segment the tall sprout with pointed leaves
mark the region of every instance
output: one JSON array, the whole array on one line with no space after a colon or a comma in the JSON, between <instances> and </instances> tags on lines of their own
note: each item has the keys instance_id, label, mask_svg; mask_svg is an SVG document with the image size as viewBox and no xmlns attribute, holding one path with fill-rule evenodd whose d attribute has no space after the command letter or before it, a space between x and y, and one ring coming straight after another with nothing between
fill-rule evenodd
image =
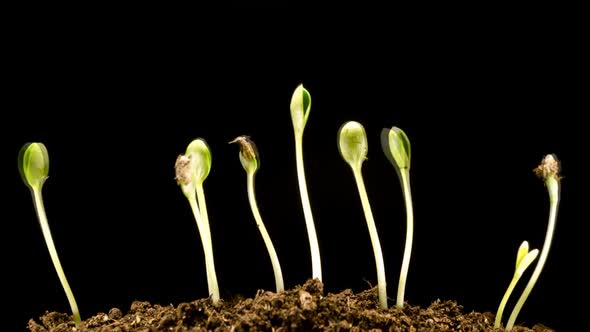
<instances>
[{"instance_id":1,"label":"tall sprout with pointed leaves","mask_svg":"<svg viewBox=\"0 0 590 332\"><path fill-rule=\"evenodd\" d=\"M310 246L312 265L312 276L322 281L322 275L319 248L316 232L309 199L305 175L303 157L303 145L302 145L304 129L310 113L311 103L311 97L308 91L300 84L295 90L292 96L290 107L292 121L294 130L296 157L296 163L299 186L303 209Z\"/></svg>"},{"instance_id":2,"label":"tall sprout with pointed leaves","mask_svg":"<svg viewBox=\"0 0 590 332\"><path fill-rule=\"evenodd\" d=\"M27 143L21 149L18 156L18 167L21 177L25 184L31 191L38 220L40 224L45 241L58 276L66 295L71 308L76 326L80 326L81 318L77 304L62 267L58 255L51 233L43 202L42 189L45 182L48 177L49 165L49 159L48 152L44 144L36 142L37 143Z\"/></svg>"},{"instance_id":3,"label":"tall sprout with pointed leaves","mask_svg":"<svg viewBox=\"0 0 590 332\"><path fill-rule=\"evenodd\" d=\"M352 169L364 212L369 232L375 258L378 283L378 290L380 307L384 309L388 307L387 303L386 282L385 271L382 251L376 227L361 171L362 165L368 153L368 145L366 133L364 128L360 123L353 121L349 121L340 128L338 134L338 146L341 156L349 165Z\"/></svg>"},{"instance_id":4,"label":"tall sprout with pointed leaves","mask_svg":"<svg viewBox=\"0 0 590 332\"><path fill-rule=\"evenodd\" d=\"M408 138L404 131L397 127L393 127L390 129L384 128L381 133L381 143L384 153L388 159L393 165L400 180L405 202L407 220L406 239L402 264L400 273L396 303L396 307L403 309L404 305L405 289L409 267L413 238L414 219L412 198L410 182L411 146Z\"/></svg>"},{"instance_id":5,"label":"tall sprout with pointed leaves","mask_svg":"<svg viewBox=\"0 0 590 332\"><path fill-rule=\"evenodd\" d=\"M238 143L240 147L239 158L242 165L247 174L247 188L249 203L255 220L268 251L273 269L275 278L276 291L279 292L284 290L284 286L282 272L278 257L270 237L266 229L259 211L255 195L255 187L254 182L255 174L258 170L260 166L260 161L258 151L254 143L249 136L239 136L229 143Z\"/></svg>"},{"instance_id":6,"label":"tall sprout with pointed leaves","mask_svg":"<svg viewBox=\"0 0 590 332\"><path fill-rule=\"evenodd\" d=\"M553 153L545 156L540 165L534 170L535 174L543 179L549 195L549 202L550 204L548 226L543 246L536 265L530 278L514 308L510 316L506 326L506 331L511 331L519 313L538 279L546 261L550 248L554 231L560 199L560 164L557 158Z\"/></svg>"},{"instance_id":7,"label":"tall sprout with pointed leaves","mask_svg":"<svg viewBox=\"0 0 590 332\"><path fill-rule=\"evenodd\" d=\"M175 165L176 179L181 188L183 193L188 200L197 224L204 251L209 294L215 304L220 298L218 284L215 269L212 242L208 216L203 186L203 182L207 177L210 171L211 165L211 154L208 146L203 139L199 138L192 141L188 146L184 155L178 156Z\"/></svg>"},{"instance_id":8,"label":"tall sprout with pointed leaves","mask_svg":"<svg viewBox=\"0 0 590 332\"><path fill-rule=\"evenodd\" d=\"M513 277L500 303L496 314L494 326L496 328L500 328L503 312L511 294L523 273L528 267L536 258L539 252L538 249L536 249L529 251L529 246L527 241L523 241L519 248L516 261L515 270Z\"/></svg>"}]
</instances>

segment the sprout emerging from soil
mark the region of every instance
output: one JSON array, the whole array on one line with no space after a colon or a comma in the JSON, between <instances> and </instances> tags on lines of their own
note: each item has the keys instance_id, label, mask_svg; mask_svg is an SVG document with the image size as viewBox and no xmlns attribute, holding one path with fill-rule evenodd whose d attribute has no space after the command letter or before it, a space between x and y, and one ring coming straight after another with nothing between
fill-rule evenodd
<instances>
[{"instance_id":1,"label":"sprout emerging from soil","mask_svg":"<svg viewBox=\"0 0 590 332\"><path fill-rule=\"evenodd\" d=\"M278 257L270 237L266 229L259 211L255 195L254 179L256 173L260 166L258 151L253 141L247 136L240 136L228 143L238 143L240 147L239 158L241 163L247 174L247 189L250 206L258 228L262 236L270 257L275 277L276 291L279 292L284 290L284 286L282 272Z\"/></svg>"},{"instance_id":2,"label":"sprout emerging from soil","mask_svg":"<svg viewBox=\"0 0 590 332\"><path fill-rule=\"evenodd\" d=\"M308 194L305 176L303 158L303 148L302 144L303 138L303 132L309 116L311 104L311 97L308 91L301 84L294 91L291 102L290 107L295 139L296 163L299 186L306 226L310 244L312 267L312 276L322 281L321 263L320 258L319 247Z\"/></svg>"},{"instance_id":3,"label":"sprout emerging from soil","mask_svg":"<svg viewBox=\"0 0 590 332\"><path fill-rule=\"evenodd\" d=\"M197 224L204 251L209 294L215 304L220 298L214 263L213 250L209 223L204 192L203 187L203 183L210 171L211 165L211 153L205 141L199 138L192 141L187 148L185 154L178 156L175 164L176 178L177 182L180 186L190 205Z\"/></svg>"},{"instance_id":4,"label":"sprout emerging from soil","mask_svg":"<svg viewBox=\"0 0 590 332\"><path fill-rule=\"evenodd\" d=\"M549 199L550 207L548 225L544 242L540 255L535 268L527 284L515 306L509 318L506 328L507 332L511 331L518 315L539 277L547 258L550 248L554 231L558 210L560 198L560 163L555 155L550 154L545 156L540 165L534 170L535 174L543 179L549 195Z\"/></svg>"},{"instance_id":5,"label":"sprout emerging from soil","mask_svg":"<svg viewBox=\"0 0 590 332\"><path fill-rule=\"evenodd\" d=\"M62 267L52 237L45 210L43 202L42 192L42 188L48 176L49 166L49 158L47 149L43 143L27 143L21 149L18 156L18 168L21 176L26 186L28 186L32 194L36 212L49 253L67 298L72 311L74 320L77 326L81 323L81 318L77 304Z\"/></svg>"},{"instance_id":6,"label":"sprout emerging from soil","mask_svg":"<svg viewBox=\"0 0 590 332\"><path fill-rule=\"evenodd\" d=\"M413 238L413 233L414 223L412 197L410 183L410 175L409 175L411 160L411 149L410 142L406 134L400 128L392 127L391 129L383 128L381 135L381 142L382 148L386 156L394 166L400 180L405 201L407 222L405 247L399 281L396 303L396 307L403 308L404 304L405 289L409 267Z\"/></svg>"},{"instance_id":7,"label":"sprout emerging from soil","mask_svg":"<svg viewBox=\"0 0 590 332\"><path fill-rule=\"evenodd\" d=\"M523 241L519 248L516 261L515 270L513 277L501 301L497 311L494 326L496 328L500 328L501 324L502 315L508 300L511 294L523 273L528 267L536 258L539 252L537 248L529 252L529 246L527 241Z\"/></svg>"},{"instance_id":8,"label":"sprout emerging from soil","mask_svg":"<svg viewBox=\"0 0 590 332\"><path fill-rule=\"evenodd\" d=\"M380 307L384 309L388 307L387 302L386 281L383 257L379 238L362 175L362 165L368 153L368 144L365 129L360 123L353 121L349 121L340 128L338 135L338 145L340 153L343 158L349 165L352 169L359 193L367 224L373 248L376 264L378 283L378 290Z\"/></svg>"}]
</instances>

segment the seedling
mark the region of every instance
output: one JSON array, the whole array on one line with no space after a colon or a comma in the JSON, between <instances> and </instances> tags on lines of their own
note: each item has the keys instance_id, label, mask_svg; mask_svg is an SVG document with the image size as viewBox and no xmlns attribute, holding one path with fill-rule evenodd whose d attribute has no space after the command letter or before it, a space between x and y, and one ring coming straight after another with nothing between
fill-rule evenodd
<instances>
[{"instance_id":1,"label":"seedling","mask_svg":"<svg viewBox=\"0 0 590 332\"><path fill-rule=\"evenodd\" d=\"M270 257L275 277L276 291L279 292L284 290L284 286L282 273L278 257L272 242L263 222L258 207L255 195L254 182L255 174L260 166L260 161L257 149L253 141L247 136L239 136L229 143L238 143L240 147L239 158L241 163L247 174L247 188L249 203L258 228L262 236Z\"/></svg>"},{"instance_id":2,"label":"seedling","mask_svg":"<svg viewBox=\"0 0 590 332\"><path fill-rule=\"evenodd\" d=\"M43 143L27 143L21 149L18 156L18 168L21 176L25 184L31 191L36 212L49 253L71 308L76 326L80 326L81 318L77 304L62 267L52 237L44 206L42 194L42 188L48 176L49 166L49 158L47 149Z\"/></svg>"},{"instance_id":3,"label":"seedling","mask_svg":"<svg viewBox=\"0 0 590 332\"><path fill-rule=\"evenodd\" d=\"M543 246L538 260L534 270L527 284L515 306L509 318L506 328L507 332L511 331L518 315L539 277L547 258L550 248L554 231L558 210L560 198L560 165L556 155L550 154L545 156L540 165L534 170L535 174L543 179L549 195L550 208L549 215L548 226Z\"/></svg>"},{"instance_id":4,"label":"seedling","mask_svg":"<svg viewBox=\"0 0 590 332\"><path fill-rule=\"evenodd\" d=\"M203 182L207 177L210 171L211 165L211 153L205 141L199 138L192 141L188 146L184 155L178 156L175 165L176 179L189 203L196 221L198 228L204 251L209 294L215 304L220 298L214 263L213 250L209 222L203 186Z\"/></svg>"},{"instance_id":5,"label":"seedling","mask_svg":"<svg viewBox=\"0 0 590 332\"><path fill-rule=\"evenodd\" d=\"M396 127L382 129L381 142L382 148L387 158L393 165L400 179L405 202L407 222L405 247L398 285L398 289L396 303L396 307L403 309L404 305L405 289L409 267L413 238L414 219L413 212L413 208L409 174L411 161L411 148L409 140L404 131Z\"/></svg>"},{"instance_id":6,"label":"seedling","mask_svg":"<svg viewBox=\"0 0 590 332\"><path fill-rule=\"evenodd\" d=\"M312 267L312 276L322 281L321 265L319 247L313 219L307 188L303 160L303 147L302 142L304 129L308 119L311 105L311 97L308 91L301 84L294 91L291 102L290 107L295 139L296 163L299 186L306 226L310 244Z\"/></svg>"},{"instance_id":7,"label":"seedling","mask_svg":"<svg viewBox=\"0 0 590 332\"><path fill-rule=\"evenodd\" d=\"M362 165L368 153L368 145L366 133L364 128L360 123L353 121L349 121L340 128L338 135L338 145L340 153L343 158L349 165L352 169L364 212L372 244L376 265L378 284L379 303L381 308L387 309L387 304L386 281L383 257L379 238L362 175Z\"/></svg>"},{"instance_id":8,"label":"seedling","mask_svg":"<svg viewBox=\"0 0 590 332\"><path fill-rule=\"evenodd\" d=\"M536 258L539 252L537 248L529 252L529 246L527 241L523 241L519 248L517 255L515 270L513 277L501 301L497 311L494 327L496 328L500 328L501 324L502 315L508 300L513 290L520 278L524 272L528 267Z\"/></svg>"}]
</instances>

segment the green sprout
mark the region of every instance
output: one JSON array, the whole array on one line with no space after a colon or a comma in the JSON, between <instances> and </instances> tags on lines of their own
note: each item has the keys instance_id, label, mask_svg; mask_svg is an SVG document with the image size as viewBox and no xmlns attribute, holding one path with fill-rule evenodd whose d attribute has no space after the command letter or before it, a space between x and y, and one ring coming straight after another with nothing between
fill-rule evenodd
<instances>
[{"instance_id":1,"label":"green sprout","mask_svg":"<svg viewBox=\"0 0 590 332\"><path fill-rule=\"evenodd\" d=\"M258 151L253 141L247 136L240 136L228 143L238 143L240 147L239 158L241 163L247 174L247 189L250 206L258 228L262 236L270 257L275 277L276 291L279 292L284 290L284 286L282 272L278 257L270 237L266 229L259 211L255 195L255 189L254 182L255 174L260 166Z\"/></svg>"},{"instance_id":2,"label":"green sprout","mask_svg":"<svg viewBox=\"0 0 590 332\"><path fill-rule=\"evenodd\" d=\"M54 244L43 203L42 188L48 176L49 166L49 158L47 149L43 143L27 143L21 149L18 156L18 168L21 176L24 182L29 188L32 194L35 209L49 253L71 308L76 326L80 326L81 318L77 304L62 267Z\"/></svg>"},{"instance_id":3,"label":"green sprout","mask_svg":"<svg viewBox=\"0 0 590 332\"><path fill-rule=\"evenodd\" d=\"M539 166L534 169L535 174L543 179L549 195L550 208L549 215L548 226L543 246L538 260L534 270L524 290L512 311L506 326L506 331L510 332L514 325L517 317L524 304L538 279L546 261L550 248L554 231L558 210L560 198L560 164L556 156L552 154L548 154L544 158Z\"/></svg>"},{"instance_id":4,"label":"green sprout","mask_svg":"<svg viewBox=\"0 0 590 332\"><path fill-rule=\"evenodd\" d=\"M380 308L387 309L386 277L382 252L377 230L370 205L361 171L363 162L366 158L368 151L368 145L366 133L364 128L360 123L353 121L348 121L340 129L338 133L338 145L340 153L343 158L349 165L353 172L356 183L358 189L368 228L375 258L377 274Z\"/></svg>"},{"instance_id":5,"label":"green sprout","mask_svg":"<svg viewBox=\"0 0 590 332\"><path fill-rule=\"evenodd\" d=\"M203 183L210 171L211 165L211 153L205 141L199 138L192 141L188 146L184 155L178 156L175 164L176 178L177 182L180 186L190 205L197 224L204 251L209 294L214 304L220 297L214 263L213 250L209 223L203 187Z\"/></svg>"},{"instance_id":6,"label":"green sprout","mask_svg":"<svg viewBox=\"0 0 590 332\"><path fill-rule=\"evenodd\" d=\"M520 278L524 272L528 267L536 258L539 252L537 248L529 252L529 246L527 241L523 241L519 248L517 255L515 270L513 277L501 301L497 311L494 327L496 328L500 328L501 324L502 315L509 298Z\"/></svg>"},{"instance_id":7,"label":"green sprout","mask_svg":"<svg viewBox=\"0 0 590 332\"><path fill-rule=\"evenodd\" d=\"M413 238L414 219L413 214L413 208L409 174L411 161L411 149L410 142L406 134L399 128L393 127L390 129L386 128L382 130L381 137L381 143L383 151L389 160L394 166L400 180L405 201L406 215L407 219L406 238L405 246L397 293L396 307L403 308L404 304L405 289L409 267Z\"/></svg>"},{"instance_id":8,"label":"green sprout","mask_svg":"<svg viewBox=\"0 0 590 332\"><path fill-rule=\"evenodd\" d=\"M312 265L312 276L322 281L321 265L319 247L313 219L307 188L304 169L303 156L303 145L302 145L304 129L308 119L311 105L311 97L308 91L300 84L295 90L292 96L290 107L295 139L296 161L298 180L303 209L310 246Z\"/></svg>"}]
</instances>

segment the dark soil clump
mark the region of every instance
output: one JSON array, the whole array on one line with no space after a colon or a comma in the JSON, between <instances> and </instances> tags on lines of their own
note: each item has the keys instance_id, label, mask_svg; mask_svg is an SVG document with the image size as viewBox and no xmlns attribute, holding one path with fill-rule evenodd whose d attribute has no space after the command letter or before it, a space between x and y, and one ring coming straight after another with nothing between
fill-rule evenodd
<instances>
[{"instance_id":1,"label":"dark soil clump","mask_svg":"<svg viewBox=\"0 0 590 332\"><path fill-rule=\"evenodd\" d=\"M254 298L238 299L231 301L221 301L214 306L209 299L202 299L187 303L181 303L177 306L163 306L146 302L134 301L126 314L114 307L107 313L100 313L83 321L77 329L69 314L48 312L37 321L31 319L28 324L29 331L34 332L152 332L169 331L178 332L227 331L362 331L421 332L455 331L468 332L502 332L503 329L493 329L493 313L464 313L462 307L453 301L436 301L426 308L408 305L402 310L392 307L386 310L379 309L376 287L356 294L349 289L336 294L323 295L323 284L317 280L310 280L303 285L278 293L260 290ZM530 328L519 326L513 328L512 332L555 332L539 324Z\"/></svg>"}]
</instances>

